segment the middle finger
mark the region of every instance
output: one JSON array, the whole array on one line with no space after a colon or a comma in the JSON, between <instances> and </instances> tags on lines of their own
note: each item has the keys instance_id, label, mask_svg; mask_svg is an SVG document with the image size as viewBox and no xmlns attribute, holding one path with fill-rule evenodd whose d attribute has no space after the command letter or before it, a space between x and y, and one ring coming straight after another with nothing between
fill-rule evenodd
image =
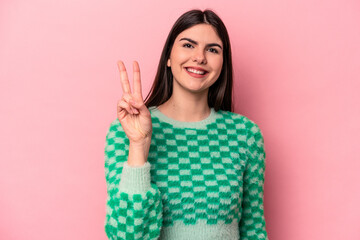
<instances>
[{"instance_id":1,"label":"middle finger","mask_svg":"<svg viewBox=\"0 0 360 240\"><path fill-rule=\"evenodd\" d=\"M129 82L128 77L124 63L122 61L118 61L118 63L117 64L120 72L120 76L122 88L125 94L126 93L131 93L130 86Z\"/></svg>"}]
</instances>

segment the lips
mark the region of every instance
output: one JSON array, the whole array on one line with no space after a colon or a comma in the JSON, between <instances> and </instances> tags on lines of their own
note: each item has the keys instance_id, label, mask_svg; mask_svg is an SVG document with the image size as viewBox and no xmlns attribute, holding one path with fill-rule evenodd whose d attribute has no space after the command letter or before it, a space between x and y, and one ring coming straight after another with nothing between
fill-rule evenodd
<instances>
[{"instance_id":1,"label":"lips","mask_svg":"<svg viewBox=\"0 0 360 240\"><path fill-rule=\"evenodd\" d=\"M204 75L209 72L204 69L196 67L185 67L186 71L189 73L193 73L199 75Z\"/></svg>"},{"instance_id":2,"label":"lips","mask_svg":"<svg viewBox=\"0 0 360 240\"><path fill-rule=\"evenodd\" d=\"M207 76L208 72L208 71L205 70L200 68L186 67L185 68L186 72L191 76L197 78L204 78L202 77Z\"/></svg>"}]
</instances>

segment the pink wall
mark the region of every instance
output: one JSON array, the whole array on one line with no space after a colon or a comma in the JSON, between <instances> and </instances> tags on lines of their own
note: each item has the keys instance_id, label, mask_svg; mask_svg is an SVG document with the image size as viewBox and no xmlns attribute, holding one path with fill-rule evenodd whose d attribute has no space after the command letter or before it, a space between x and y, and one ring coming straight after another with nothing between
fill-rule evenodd
<instances>
[{"instance_id":1,"label":"pink wall","mask_svg":"<svg viewBox=\"0 0 360 240\"><path fill-rule=\"evenodd\" d=\"M150 88L165 39L174 21L184 12L192 8L212 8L220 15L227 26L232 43L235 74L235 110L258 123L264 133L267 155L265 190L265 214L270 240L315 240L360 239L360 183L358 146L360 133L360 94L360 2L356 0L237 1L184 0L176 2L166 0L146 1L1 0L0 5L0 147L0 239L15 240L106 239L103 227L105 212L106 190L103 163L105 135L111 121L116 118L116 103L122 94L116 61L122 58L129 70L133 60L138 60L142 71L143 95L146 96Z\"/></svg>"}]
</instances>

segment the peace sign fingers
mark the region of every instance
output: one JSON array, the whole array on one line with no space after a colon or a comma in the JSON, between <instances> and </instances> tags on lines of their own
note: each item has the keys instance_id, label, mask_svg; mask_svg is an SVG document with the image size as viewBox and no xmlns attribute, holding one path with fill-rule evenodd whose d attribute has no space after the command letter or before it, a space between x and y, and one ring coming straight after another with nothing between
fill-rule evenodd
<instances>
[{"instance_id":1,"label":"peace sign fingers","mask_svg":"<svg viewBox=\"0 0 360 240\"><path fill-rule=\"evenodd\" d=\"M117 108L117 116L120 123L130 141L136 144L140 143L143 145L144 141L148 141L149 138L151 138L152 128L152 123L151 116L150 112L146 106L143 101L141 84L140 69L138 62L136 61L133 62L133 86L132 90L131 90L127 72L123 61L119 60L117 63L120 72L121 84L123 90L123 94L122 98L118 101Z\"/></svg>"}]
</instances>

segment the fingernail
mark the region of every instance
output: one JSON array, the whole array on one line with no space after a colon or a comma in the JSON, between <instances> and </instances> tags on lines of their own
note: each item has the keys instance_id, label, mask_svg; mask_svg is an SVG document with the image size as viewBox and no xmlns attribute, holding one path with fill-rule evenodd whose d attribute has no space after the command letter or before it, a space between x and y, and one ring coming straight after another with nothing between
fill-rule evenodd
<instances>
[{"instance_id":1,"label":"fingernail","mask_svg":"<svg viewBox=\"0 0 360 240\"><path fill-rule=\"evenodd\" d=\"M133 109L134 113L138 114L140 112L136 109Z\"/></svg>"}]
</instances>

